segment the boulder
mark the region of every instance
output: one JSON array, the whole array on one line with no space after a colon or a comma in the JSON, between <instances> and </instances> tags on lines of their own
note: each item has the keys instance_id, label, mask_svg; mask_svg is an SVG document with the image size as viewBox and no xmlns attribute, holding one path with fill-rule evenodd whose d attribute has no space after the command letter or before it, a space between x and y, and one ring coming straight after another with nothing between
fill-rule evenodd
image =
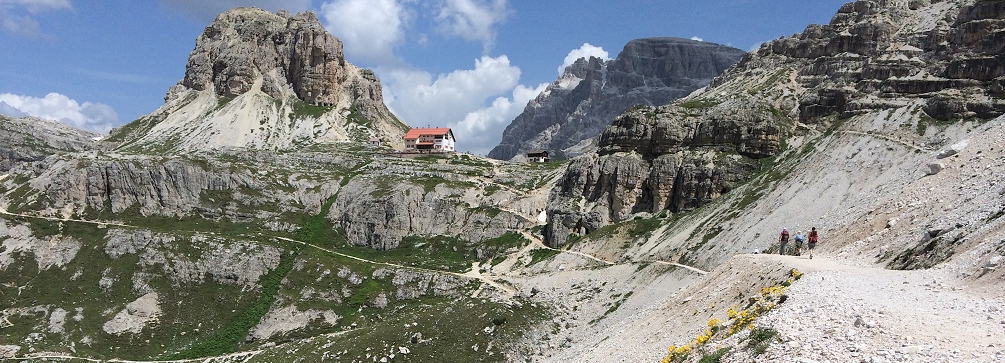
<instances>
[{"instance_id":1,"label":"boulder","mask_svg":"<svg viewBox=\"0 0 1005 363\"><path fill-rule=\"evenodd\" d=\"M945 167L943 163L939 162L933 162L935 163L931 163L927 164L927 170L925 171L927 175L935 175L941 172Z\"/></svg>"}]
</instances>

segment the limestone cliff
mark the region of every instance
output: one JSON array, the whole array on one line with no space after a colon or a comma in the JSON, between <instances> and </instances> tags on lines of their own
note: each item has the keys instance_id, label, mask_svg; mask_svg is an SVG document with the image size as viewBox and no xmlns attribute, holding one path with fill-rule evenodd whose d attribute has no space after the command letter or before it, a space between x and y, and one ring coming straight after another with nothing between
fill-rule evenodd
<instances>
[{"instance_id":1,"label":"limestone cliff","mask_svg":"<svg viewBox=\"0 0 1005 363\"><path fill-rule=\"evenodd\" d=\"M657 107L638 107L618 117L601 135L599 151L574 159L549 198L549 222L546 232L547 241L555 246L563 244L571 233L584 234L610 224L625 221L639 213L654 214L666 210L676 213L692 210L732 190L759 168L759 160L777 154L779 147L779 124L784 121L770 106L757 103L749 98L735 98L716 105L700 104L679 104Z\"/></svg>"},{"instance_id":2,"label":"limestone cliff","mask_svg":"<svg viewBox=\"0 0 1005 363\"><path fill-rule=\"evenodd\" d=\"M505 130L501 143L489 153L489 157L508 160L534 150L560 151L576 145L582 141L598 136L615 117L636 105L662 105L687 95L710 82L713 78L738 61L746 53L741 50L712 43L676 38L646 38L630 41L616 59L608 61L595 58L580 58L540 95L526 106L525 110Z\"/></svg>"},{"instance_id":3,"label":"limestone cliff","mask_svg":"<svg viewBox=\"0 0 1005 363\"><path fill-rule=\"evenodd\" d=\"M121 150L162 153L242 147L273 150L288 150L316 143L351 141L364 142L372 136L380 137L388 145L398 144L407 128L384 106L380 82L371 71L359 68L344 60L341 42L325 30L313 12L291 15L285 12L274 14L255 8L238 8L219 15L197 40L187 62L184 79L167 92L164 105L154 112L112 132L112 139Z\"/></svg>"},{"instance_id":4,"label":"limestone cliff","mask_svg":"<svg viewBox=\"0 0 1005 363\"><path fill-rule=\"evenodd\" d=\"M3 136L0 140L0 173L5 173L16 165L24 162L39 161L52 154L87 150L93 147L96 139L101 138L98 134L74 128L60 122L46 120L30 117L16 118L0 115L0 132Z\"/></svg>"},{"instance_id":5,"label":"limestone cliff","mask_svg":"<svg viewBox=\"0 0 1005 363\"><path fill-rule=\"evenodd\" d=\"M640 213L682 212L707 203L747 180L759 166L753 160L778 156L787 138L796 137L800 140L843 129L864 134L875 134L911 147L941 147L948 139L939 131L959 120L985 120L1005 114L1002 28L1005 23L1005 1L862 1L845 4L827 25L811 25L801 34L769 42L709 84L707 90L667 107L642 107L626 113L605 130L597 153L575 160L549 199L548 243L561 246L571 233L585 233Z\"/></svg>"}]
</instances>

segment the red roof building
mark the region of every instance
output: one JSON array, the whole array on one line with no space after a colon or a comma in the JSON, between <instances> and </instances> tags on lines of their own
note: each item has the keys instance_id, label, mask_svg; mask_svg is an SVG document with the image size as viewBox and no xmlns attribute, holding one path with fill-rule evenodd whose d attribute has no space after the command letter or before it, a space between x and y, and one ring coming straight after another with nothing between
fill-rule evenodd
<instances>
[{"instance_id":1,"label":"red roof building","mask_svg":"<svg viewBox=\"0 0 1005 363\"><path fill-rule=\"evenodd\" d=\"M412 128L404 137L406 151L455 152L455 140L451 128Z\"/></svg>"}]
</instances>

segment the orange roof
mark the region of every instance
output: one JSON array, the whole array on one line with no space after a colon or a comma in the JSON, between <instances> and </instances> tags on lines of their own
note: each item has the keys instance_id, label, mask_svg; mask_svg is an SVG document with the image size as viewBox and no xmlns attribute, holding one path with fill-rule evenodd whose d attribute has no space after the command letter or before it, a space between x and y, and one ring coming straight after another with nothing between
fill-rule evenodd
<instances>
[{"instance_id":1,"label":"orange roof","mask_svg":"<svg viewBox=\"0 0 1005 363\"><path fill-rule=\"evenodd\" d=\"M416 139L423 135L434 135L432 136L441 135L452 134L451 128L412 128L404 137L404 139Z\"/></svg>"}]
</instances>

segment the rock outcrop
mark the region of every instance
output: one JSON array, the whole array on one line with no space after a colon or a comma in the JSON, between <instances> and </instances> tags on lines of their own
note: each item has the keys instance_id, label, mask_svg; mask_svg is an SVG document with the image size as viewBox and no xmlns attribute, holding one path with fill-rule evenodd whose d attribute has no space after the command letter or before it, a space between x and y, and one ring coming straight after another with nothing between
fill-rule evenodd
<instances>
[{"instance_id":1,"label":"rock outcrop","mask_svg":"<svg viewBox=\"0 0 1005 363\"><path fill-rule=\"evenodd\" d=\"M1005 113L1003 82L1005 78L1005 59L1002 54L1005 22L1005 5L1000 1L957 1L941 2L922 0L918 1L859 1L844 5L827 25L811 25L801 34L765 44L738 69L763 67L768 63L782 62L798 71L797 83L805 89L798 100L799 121L811 123L822 116L837 115L846 118L853 115L895 107L917 100L925 101L922 111L929 117L943 121L973 118L991 119ZM733 77L723 77L723 83Z\"/></svg>"},{"instance_id":2,"label":"rock outcrop","mask_svg":"<svg viewBox=\"0 0 1005 363\"><path fill-rule=\"evenodd\" d=\"M380 82L372 71L358 68L344 59L341 42L325 30L313 12L273 14L257 8L238 8L219 15L197 40L186 66L185 78L168 91L163 106L151 114L113 131L111 139L123 150L160 153L242 147L273 150L287 150L320 142L365 141L373 136L383 139L385 144L396 145L408 128L384 106Z\"/></svg>"},{"instance_id":3,"label":"rock outcrop","mask_svg":"<svg viewBox=\"0 0 1005 363\"><path fill-rule=\"evenodd\" d=\"M616 59L607 61L592 57L588 59L581 58L567 68L560 78L527 105L523 113L516 118L504 132L502 142L489 153L489 157L508 160L534 150L560 151L597 136L620 114L637 105L663 105L685 96L706 85L716 76L735 63L746 53L741 50L712 43L676 38L647 38L630 41Z\"/></svg>"},{"instance_id":4,"label":"rock outcrop","mask_svg":"<svg viewBox=\"0 0 1005 363\"><path fill-rule=\"evenodd\" d=\"M404 180L385 189L378 189L374 180L369 178L360 178L352 181L341 190L328 216L343 231L351 244L385 250L397 248L403 237L417 235L432 236L436 235L457 236L464 240L476 242L499 236L510 230L521 230L537 224L524 216L490 205L482 206L469 204L478 202L462 196L476 192L477 188L466 187L463 183L448 180L411 182ZM488 197L482 201L489 203ZM436 183L431 189L427 186Z\"/></svg>"},{"instance_id":5,"label":"rock outcrop","mask_svg":"<svg viewBox=\"0 0 1005 363\"><path fill-rule=\"evenodd\" d=\"M630 218L636 213L679 212L703 205L748 179L756 165L752 160L777 155L785 138L795 135L818 135L831 132L853 117L871 115L877 120L861 122L856 126L913 148L924 144L938 149L947 139L937 131L952 122L969 119L989 119L1005 114L1002 85L1005 74L1002 40L1005 26L1005 1L879 1L863 0L843 5L828 25L811 25L801 34L769 42L710 83L705 91L665 108L642 108L630 111L605 130L597 153L575 160L549 199L548 244L562 245L570 233L583 233Z\"/></svg>"},{"instance_id":6,"label":"rock outcrop","mask_svg":"<svg viewBox=\"0 0 1005 363\"><path fill-rule=\"evenodd\" d=\"M102 135L74 128L60 122L39 119L34 117L14 118L8 116L0 115L0 142L0 173L5 173L16 165L24 162L39 161L50 155L88 150L94 147L95 141Z\"/></svg>"},{"instance_id":7,"label":"rock outcrop","mask_svg":"<svg viewBox=\"0 0 1005 363\"><path fill-rule=\"evenodd\" d=\"M782 120L770 105L757 103L748 98L735 98L717 105L706 104L694 108L675 105L655 107L638 107L617 118L601 135L598 152L574 159L550 197L548 207L549 222L545 233L549 244L553 246L562 245L571 233L584 234L610 224L630 219L637 213L682 212L694 209L728 192L758 169L758 160L778 153L780 132L778 125Z\"/></svg>"}]
</instances>

